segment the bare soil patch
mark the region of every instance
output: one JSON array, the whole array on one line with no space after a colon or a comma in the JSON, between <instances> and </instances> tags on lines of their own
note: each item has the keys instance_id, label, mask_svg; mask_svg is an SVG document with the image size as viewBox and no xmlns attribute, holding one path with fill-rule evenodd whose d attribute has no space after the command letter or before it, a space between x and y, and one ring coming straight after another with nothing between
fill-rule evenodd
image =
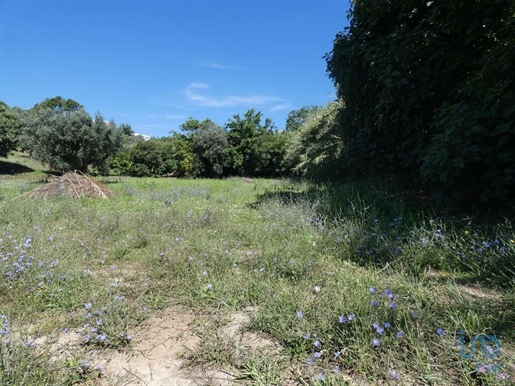
<instances>
[{"instance_id":1,"label":"bare soil patch","mask_svg":"<svg viewBox=\"0 0 515 386\"><path fill-rule=\"evenodd\" d=\"M194 313L179 306L172 306L146 321L135 335L132 348L123 352L109 352L93 353L92 362L104 364L105 369L98 384L103 386L120 385L177 386L217 385L221 386L239 384L234 373L225 369L195 365L191 367L186 367L187 361L183 359L185 353L195 353L201 344L201 339L211 339L205 336L199 336L195 327L197 321ZM219 332L226 338L234 341L235 345L250 350L273 346L273 342L244 331L243 327L249 322L249 316L247 312L242 312L231 315L228 324L221 328Z\"/></svg>"}]
</instances>

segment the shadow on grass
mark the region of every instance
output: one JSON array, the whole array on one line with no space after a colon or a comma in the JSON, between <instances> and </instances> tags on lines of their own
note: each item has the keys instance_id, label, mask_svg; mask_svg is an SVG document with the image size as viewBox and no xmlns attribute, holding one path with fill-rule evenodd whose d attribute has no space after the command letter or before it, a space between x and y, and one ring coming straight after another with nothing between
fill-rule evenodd
<instances>
[{"instance_id":1,"label":"shadow on grass","mask_svg":"<svg viewBox=\"0 0 515 386\"><path fill-rule=\"evenodd\" d=\"M465 302L449 307L442 306L440 311L444 314L451 314L457 319L467 320L469 315L482 315L479 320L468 321L465 325L471 323L476 326L477 331L468 331L476 334L485 333L485 335L492 334L498 337L504 338L508 341L515 339L515 298L508 294L502 298L483 298L473 297L473 301Z\"/></svg>"},{"instance_id":2,"label":"shadow on grass","mask_svg":"<svg viewBox=\"0 0 515 386\"><path fill-rule=\"evenodd\" d=\"M18 174L34 172L35 170L29 167L16 163L0 160L0 175L16 175Z\"/></svg>"},{"instance_id":3,"label":"shadow on grass","mask_svg":"<svg viewBox=\"0 0 515 386\"><path fill-rule=\"evenodd\" d=\"M254 209L259 208L263 204L272 200L280 202L282 204L287 205L295 203L301 200L305 202L310 202L312 203L316 200L311 196L309 192L301 192L293 190L285 189L284 188L280 190L267 191L263 194L259 194L256 201L252 203L247 205L249 208Z\"/></svg>"},{"instance_id":4,"label":"shadow on grass","mask_svg":"<svg viewBox=\"0 0 515 386\"><path fill-rule=\"evenodd\" d=\"M455 233L473 226L468 216L436 215L436 210L419 201L393 194L391 188L384 186L375 186L371 181L352 184L331 184L304 186L304 189L294 185L276 187L259 195L254 203L248 204L250 208L257 209L268 202L276 202L286 206L298 204L312 206L321 217L331 220L349 219L360 226L353 239L355 251L345 257L361 266L370 266L381 268L387 265L399 265L416 277L423 273L428 269L445 270L452 271L469 284L480 283L488 288L509 288L514 285L515 261L504 256L497 256L483 263L480 269L473 265L465 265L460 261L454 264L455 253L451 251L445 265L441 265L441 250L427 251L421 259L401 252L409 242L412 230L428 225L437 220ZM499 221L474 227L487 239L488 235L493 239L497 239ZM396 247L401 248L398 255ZM332 227L330 221L327 226Z\"/></svg>"}]
</instances>

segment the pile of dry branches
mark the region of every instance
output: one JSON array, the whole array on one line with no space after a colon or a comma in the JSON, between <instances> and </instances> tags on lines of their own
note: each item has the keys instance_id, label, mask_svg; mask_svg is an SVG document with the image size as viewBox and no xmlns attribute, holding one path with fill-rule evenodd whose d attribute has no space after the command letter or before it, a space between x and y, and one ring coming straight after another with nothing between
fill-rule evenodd
<instances>
[{"instance_id":1,"label":"pile of dry branches","mask_svg":"<svg viewBox=\"0 0 515 386\"><path fill-rule=\"evenodd\" d=\"M52 198L65 197L86 198L86 197L106 199L116 194L98 181L79 172L69 172L60 177L50 176L48 183L39 187L20 196L20 198Z\"/></svg>"}]
</instances>

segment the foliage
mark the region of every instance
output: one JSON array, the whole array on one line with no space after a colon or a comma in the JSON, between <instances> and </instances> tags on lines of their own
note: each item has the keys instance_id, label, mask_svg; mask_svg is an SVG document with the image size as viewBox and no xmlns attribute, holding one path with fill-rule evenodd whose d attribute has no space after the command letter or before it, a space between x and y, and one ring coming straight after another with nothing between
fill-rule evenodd
<instances>
[{"instance_id":1,"label":"foliage","mask_svg":"<svg viewBox=\"0 0 515 386\"><path fill-rule=\"evenodd\" d=\"M224 129L208 119L201 122L190 117L185 123L181 125L181 129L185 131L190 132L188 136L192 143L194 153L202 165L201 175L205 177L212 177L221 176L224 171L224 167L226 163L226 151L228 147L227 133Z\"/></svg>"},{"instance_id":2,"label":"foliage","mask_svg":"<svg viewBox=\"0 0 515 386\"><path fill-rule=\"evenodd\" d=\"M285 128L285 131L295 131L299 130L310 116L319 112L323 108L320 106L305 106L298 110L294 110L290 111L287 117Z\"/></svg>"},{"instance_id":3,"label":"foliage","mask_svg":"<svg viewBox=\"0 0 515 386\"><path fill-rule=\"evenodd\" d=\"M506 199L514 193L515 172L512 166L515 146L513 135L513 74L514 52L508 48L514 45L513 24L515 9L510 0L478 1L469 4L449 0L437 2L416 0L383 2L375 0L354 1L349 14L350 26L336 36L332 53L327 54L328 71L345 103L340 115L340 132L346 148L342 158L347 175L374 174L387 178L392 174L410 182L411 186L423 186L428 190L439 190L448 197L452 195L469 199Z\"/></svg>"},{"instance_id":4,"label":"foliage","mask_svg":"<svg viewBox=\"0 0 515 386\"><path fill-rule=\"evenodd\" d=\"M17 138L21 130L21 120L19 116L15 113L4 103L0 101L0 158L6 158L12 150L15 150L17 143Z\"/></svg>"},{"instance_id":5,"label":"foliage","mask_svg":"<svg viewBox=\"0 0 515 386\"><path fill-rule=\"evenodd\" d=\"M292 139L287 152L286 158L295 173L312 178L321 179L333 179L338 177L338 169L334 164L339 158L343 147L343 143L339 135L336 119L338 111L342 109L344 105L342 101L336 101L328 104L325 108L312 109L309 114L304 117L304 121L301 126L292 133Z\"/></svg>"},{"instance_id":6,"label":"foliage","mask_svg":"<svg viewBox=\"0 0 515 386\"><path fill-rule=\"evenodd\" d=\"M246 112L242 118L239 114L233 116L226 124L227 131L227 136L230 147L226 152L228 159L229 173L237 175L254 177L261 176L274 176L281 172L281 157L284 153L285 149L285 140L276 132L271 120L267 119L262 123L262 113L251 109Z\"/></svg>"},{"instance_id":7,"label":"foliage","mask_svg":"<svg viewBox=\"0 0 515 386\"><path fill-rule=\"evenodd\" d=\"M89 165L93 166L101 170L106 171L108 159L118 151L122 145L123 134L113 121L107 123L99 112L94 119L76 102L70 100L64 101L59 97L45 100L45 101L34 106L25 122L21 139L24 148L29 149L32 155L52 168L59 171L77 170L87 172Z\"/></svg>"},{"instance_id":8,"label":"foliage","mask_svg":"<svg viewBox=\"0 0 515 386\"><path fill-rule=\"evenodd\" d=\"M131 165L129 173L133 176L140 177L147 177L153 175L161 175L163 172L163 144L156 140L150 140L148 141L142 141L135 144L130 150L130 159Z\"/></svg>"}]
</instances>

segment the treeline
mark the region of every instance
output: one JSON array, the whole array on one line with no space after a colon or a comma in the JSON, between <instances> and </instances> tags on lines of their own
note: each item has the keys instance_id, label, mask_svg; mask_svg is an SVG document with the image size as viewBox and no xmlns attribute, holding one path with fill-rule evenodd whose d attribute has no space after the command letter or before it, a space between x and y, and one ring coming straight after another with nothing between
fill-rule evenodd
<instances>
[{"instance_id":1,"label":"treeline","mask_svg":"<svg viewBox=\"0 0 515 386\"><path fill-rule=\"evenodd\" d=\"M282 176L288 173L284 159L289 137L286 132L277 130L269 119L263 120L260 112L249 110L243 116L237 115L228 121L224 127L218 125L209 119L201 121L191 118L180 126L181 132L168 137L138 142L127 146L109 162L114 173L125 175L138 176L181 176L214 178L227 176L268 177Z\"/></svg>"},{"instance_id":2,"label":"treeline","mask_svg":"<svg viewBox=\"0 0 515 386\"><path fill-rule=\"evenodd\" d=\"M290 112L284 130L278 130L270 119L263 119L262 113L251 109L242 116L235 115L222 127L208 119L201 121L190 118L179 127L181 131L166 137L144 140L142 136L135 136L130 125L124 124L118 125L113 121L107 122L99 112L92 118L78 102L58 96L46 99L29 110L10 108L4 103L0 103L0 157L5 157L13 150L17 149L29 152L32 156L57 171L79 170L86 173L125 175L138 177L161 176L219 178L231 176L264 177L288 176L294 173L303 174L307 160L298 151L298 134L308 122L314 122L325 109L321 107L306 107Z\"/></svg>"}]
</instances>

